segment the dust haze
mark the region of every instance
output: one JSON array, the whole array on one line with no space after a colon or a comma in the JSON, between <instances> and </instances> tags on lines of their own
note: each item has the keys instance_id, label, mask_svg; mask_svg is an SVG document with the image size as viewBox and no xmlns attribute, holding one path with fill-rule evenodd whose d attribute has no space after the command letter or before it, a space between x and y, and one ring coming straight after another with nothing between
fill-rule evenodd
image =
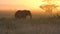
<instances>
[{"instance_id":1,"label":"dust haze","mask_svg":"<svg viewBox=\"0 0 60 34\"><path fill-rule=\"evenodd\" d=\"M5 10L1 11L0 9L0 34L60 34L60 26L59 28L60 24L60 16L55 17L57 16L51 17L50 16L45 18L46 15L42 13L40 14L39 12L35 12L35 13L31 11L32 15L32 19L31 20L28 16L26 19L20 19L16 20L14 16L16 11L17 10ZM36 9L35 11L37 11Z\"/></svg>"}]
</instances>

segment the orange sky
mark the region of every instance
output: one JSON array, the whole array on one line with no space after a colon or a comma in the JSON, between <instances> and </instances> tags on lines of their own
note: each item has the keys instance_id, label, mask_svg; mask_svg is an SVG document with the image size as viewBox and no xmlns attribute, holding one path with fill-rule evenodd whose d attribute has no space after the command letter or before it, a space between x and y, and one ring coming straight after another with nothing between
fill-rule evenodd
<instances>
[{"instance_id":1,"label":"orange sky","mask_svg":"<svg viewBox=\"0 0 60 34\"><path fill-rule=\"evenodd\" d=\"M41 2L44 0L0 0L0 10L6 10L13 9L11 10L16 9L40 9L39 6L43 4L46 4L46 2ZM52 3L55 4L59 5L60 4L60 0L53 0Z\"/></svg>"}]
</instances>

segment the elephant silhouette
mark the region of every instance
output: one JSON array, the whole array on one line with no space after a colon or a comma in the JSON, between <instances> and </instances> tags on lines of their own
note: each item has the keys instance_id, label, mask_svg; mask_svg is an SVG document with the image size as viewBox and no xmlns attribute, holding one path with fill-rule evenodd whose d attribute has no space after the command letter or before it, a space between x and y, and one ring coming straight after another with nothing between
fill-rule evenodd
<instances>
[{"instance_id":1,"label":"elephant silhouette","mask_svg":"<svg viewBox=\"0 0 60 34\"><path fill-rule=\"evenodd\" d=\"M25 19L28 17L26 16L30 16L30 20L32 18L32 14L31 14L30 10L17 10L15 14L15 18L18 19L24 18Z\"/></svg>"}]
</instances>

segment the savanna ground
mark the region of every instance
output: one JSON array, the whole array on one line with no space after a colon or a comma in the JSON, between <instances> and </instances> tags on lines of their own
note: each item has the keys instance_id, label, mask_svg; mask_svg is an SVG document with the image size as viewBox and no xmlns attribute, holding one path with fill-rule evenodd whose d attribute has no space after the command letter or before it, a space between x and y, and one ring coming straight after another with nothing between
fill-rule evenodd
<instances>
[{"instance_id":1,"label":"savanna ground","mask_svg":"<svg viewBox=\"0 0 60 34\"><path fill-rule=\"evenodd\" d=\"M0 19L0 34L60 34L60 17L56 18L37 18L27 19L23 19L17 20L13 17L3 17L1 18Z\"/></svg>"}]
</instances>

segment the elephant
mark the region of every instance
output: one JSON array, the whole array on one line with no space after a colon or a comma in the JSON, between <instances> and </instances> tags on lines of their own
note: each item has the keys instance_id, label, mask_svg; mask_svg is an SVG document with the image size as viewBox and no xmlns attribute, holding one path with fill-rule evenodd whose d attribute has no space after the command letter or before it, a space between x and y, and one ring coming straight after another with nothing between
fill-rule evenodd
<instances>
[{"instance_id":1,"label":"elephant","mask_svg":"<svg viewBox=\"0 0 60 34\"><path fill-rule=\"evenodd\" d=\"M30 20L32 18L32 14L31 14L30 10L17 10L15 13L15 18L18 19L24 18L25 19L28 17L26 16L30 16Z\"/></svg>"}]
</instances>

